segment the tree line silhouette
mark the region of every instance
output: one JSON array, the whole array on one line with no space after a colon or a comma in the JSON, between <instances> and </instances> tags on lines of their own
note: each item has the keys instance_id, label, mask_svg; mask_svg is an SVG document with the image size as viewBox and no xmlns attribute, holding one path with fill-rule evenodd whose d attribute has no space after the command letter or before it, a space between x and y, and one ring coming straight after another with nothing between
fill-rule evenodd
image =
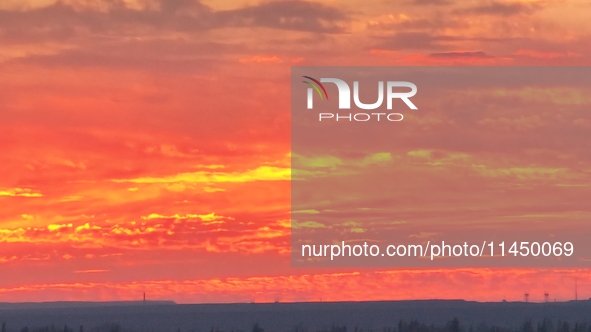
<instances>
[{"instance_id":1,"label":"tree line silhouette","mask_svg":"<svg viewBox=\"0 0 591 332\"><path fill-rule=\"evenodd\" d=\"M299 325L292 329L291 332L591 332L591 325L584 323L578 323L570 324L565 321L558 321L556 325L549 319L544 319L543 321L535 323L530 320L526 321L518 328L512 328L482 324L475 326L463 326L457 318L455 318L440 326L432 324L428 324L414 320L407 321L403 320L399 321L396 326L386 327L379 329L365 329L357 327L350 329L343 325L333 324L330 328L322 329L313 329L311 330ZM31 329L27 326L20 328L20 332L74 332L74 328L66 325L62 329L55 326L55 325L48 326L36 327ZM105 324L105 325L94 327L88 332L140 332L133 329L125 329L117 324ZM224 331L212 328L209 332L265 332L265 330L259 323L255 323L250 329L240 330ZM19 329L8 331L7 323L3 321L0 332L17 332ZM172 328L171 331L182 332L200 332L202 331L192 330L182 331L178 328ZM84 326L80 325L77 332L85 332ZM142 332L161 332L151 330L145 331L140 331Z\"/></svg>"}]
</instances>

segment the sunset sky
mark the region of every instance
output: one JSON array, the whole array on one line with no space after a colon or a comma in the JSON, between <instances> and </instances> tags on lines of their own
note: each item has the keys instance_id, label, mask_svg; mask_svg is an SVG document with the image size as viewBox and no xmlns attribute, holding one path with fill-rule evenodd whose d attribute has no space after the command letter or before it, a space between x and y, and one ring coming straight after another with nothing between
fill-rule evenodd
<instances>
[{"instance_id":1,"label":"sunset sky","mask_svg":"<svg viewBox=\"0 0 591 332\"><path fill-rule=\"evenodd\" d=\"M591 2L582 0L534 1L384 0L297 1L175 0L4 0L0 2L0 295L0 302L71 300L139 300L146 291L148 299L174 300L181 303L218 302L325 301L454 298L483 301L521 300L527 290L532 301L541 301L545 290L558 300L574 299L574 283L577 278L579 299L591 297L591 269L418 269L294 268L290 260L290 66L351 65L382 66L417 65L591 65ZM552 174L553 184L580 188L575 193L588 192L591 178L590 137L591 113L565 117L586 141L558 155L540 149L526 155L513 154L511 163L534 171L527 183L533 186L551 176L536 164L551 164L567 173ZM541 115L502 122L516 140L527 137L528 129L542 127L554 119ZM426 152L418 145L398 151L406 159L426 157L432 162L446 161L455 151ZM494 156L467 156L466 163L489 162L495 171L504 169ZM579 196L575 219L590 222L591 208ZM428 118L419 124L427 131L438 126Z\"/></svg>"}]
</instances>

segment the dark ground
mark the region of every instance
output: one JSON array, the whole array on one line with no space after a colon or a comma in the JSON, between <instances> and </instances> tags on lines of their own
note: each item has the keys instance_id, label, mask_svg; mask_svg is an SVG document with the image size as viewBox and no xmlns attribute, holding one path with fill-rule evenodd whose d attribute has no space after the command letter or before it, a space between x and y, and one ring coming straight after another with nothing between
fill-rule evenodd
<instances>
[{"instance_id":1,"label":"dark ground","mask_svg":"<svg viewBox=\"0 0 591 332\"><path fill-rule=\"evenodd\" d=\"M216 304L178 305L171 302L118 302L104 303L62 302L38 304L16 304L0 303L0 322L6 322L6 332L20 332L26 325L29 332L34 332L38 327L55 325L55 332L64 332L64 325L71 327L74 332L78 332L80 325L84 325L84 332L90 332L102 325L102 330L114 330L105 326L113 324L120 325L120 331L160 331L181 332L221 330L225 332L240 331L250 332L255 322L268 332L293 332L298 325L300 331L329 330L333 324L347 327L350 332L354 331L356 327L365 331L381 331L385 327L395 328L400 320L410 321L415 319L422 323L442 326L454 318L458 318L462 327L466 330L471 326L487 325L521 329L525 321L530 320L535 324L547 317L555 322L564 321L571 323L588 323L591 327L591 301L536 303L508 302L502 303L481 303L477 302L432 300L425 301L311 303L237 304Z\"/></svg>"}]
</instances>

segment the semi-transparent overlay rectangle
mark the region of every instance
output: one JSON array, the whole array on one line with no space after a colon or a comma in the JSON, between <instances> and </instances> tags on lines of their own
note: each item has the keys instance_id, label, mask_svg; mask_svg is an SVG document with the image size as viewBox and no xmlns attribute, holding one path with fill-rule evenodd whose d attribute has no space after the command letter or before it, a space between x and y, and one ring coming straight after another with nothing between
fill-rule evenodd
<instances>
[{"instance_id":1,"label":"semi-transparent overlay rectangle","mask_svg":"<svg viewBox=\"0 0 591 332\"><path fill-rule=\"evenodd\" d=\"M469 267L589 267L591 260L591 67L293 67L291 76L292 146L292 264L298 266ZM435 257L436 245L450 251ZM570 256L566 251L567 242L573 246Z\"/></svg>"}]
</instances>

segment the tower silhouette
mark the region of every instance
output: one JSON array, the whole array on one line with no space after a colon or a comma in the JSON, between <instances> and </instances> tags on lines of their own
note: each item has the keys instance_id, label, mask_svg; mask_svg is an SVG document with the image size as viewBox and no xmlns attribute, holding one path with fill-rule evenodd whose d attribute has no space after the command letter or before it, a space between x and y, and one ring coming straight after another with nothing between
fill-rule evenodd
<instances>
[{"instance_id":1,"label":"tower silhouette","mask_svg":"<svg viewBox=\"0 0 591 332\"><path fill-rule=\"evenodd\" d=\"M529 293L527 292L525 292L524 296L524 300L526 303L529 302Z\"/></svg>"},{"instance_id":2,"label":"tower silhouette","mask_svg":"<svg viewBox=\"0 0 591 332\"><path fill-rule=\"evenodd\" d=\"M549 293L545 291L544 294L545 303L546 302L548 302L549 298Z\"/></svg>"}]
</instances>

